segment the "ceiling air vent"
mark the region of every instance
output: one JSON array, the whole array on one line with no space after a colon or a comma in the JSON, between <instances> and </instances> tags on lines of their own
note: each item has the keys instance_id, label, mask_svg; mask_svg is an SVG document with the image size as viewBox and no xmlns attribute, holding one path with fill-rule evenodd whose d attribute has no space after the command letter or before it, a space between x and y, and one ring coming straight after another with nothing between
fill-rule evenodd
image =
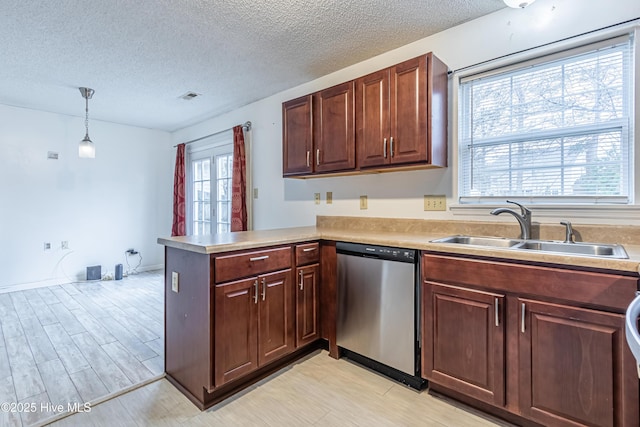
<instances>
[{"instance_id":1,"label":"ceiling air vent","mask_svg":"<svg viewBox=\"0 0 640 427\"><path fill-rule=\"evenodd\" d=\"M181 96L180 97L181 99L186 100L191 100L201 95L194 92L188 92Z\"/></svg>"}]
</instances>

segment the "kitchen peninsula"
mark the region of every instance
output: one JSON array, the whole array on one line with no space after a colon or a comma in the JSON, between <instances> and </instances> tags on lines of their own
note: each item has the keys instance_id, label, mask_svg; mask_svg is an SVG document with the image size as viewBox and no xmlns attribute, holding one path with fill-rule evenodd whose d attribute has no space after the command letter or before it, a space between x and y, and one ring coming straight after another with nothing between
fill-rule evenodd
<instances>
[{"instance_id":1,"label":"kitchen peninsula","mask_svg":"<svg viewBox=\"0 0 640 427\"><path fill-rule=\"evenodd\" d=\"M339 357L335 324L336 315L337 275L335 242L342 241L422 250L421 274L422 376L429 381L430 388L507 419L537 425L605 425L638 425L638 382L633 359L623 340L623 312L637 290L640 246L630 244L640 232L632 227L575 226L584 240L604 242L608 238L624 244L630 259L613 259L433 243L433 239L458 234L510 237L518 234L517 226L498 223L383 219L339 217L318 217L316 226L158 239L165 247L165 368L168 379L203 410L321 346L328 347L331 357ZM538 238L560 239L564 227L542 225L535 230ZM469 333L455 335L460 323L470 328ZM559 388L554 380L561 377L568 383ZM455 352L455 348L471 350L472 355ZM591 376L592 382L583 382L585 372ZM549 352L549 344L559 347L557 352ZM589 395L590 406L579 400ZM576 366L576 369L561 369L557 366ZM577 343L579 347L562 348Z\"/></svg>"}]
</instances>

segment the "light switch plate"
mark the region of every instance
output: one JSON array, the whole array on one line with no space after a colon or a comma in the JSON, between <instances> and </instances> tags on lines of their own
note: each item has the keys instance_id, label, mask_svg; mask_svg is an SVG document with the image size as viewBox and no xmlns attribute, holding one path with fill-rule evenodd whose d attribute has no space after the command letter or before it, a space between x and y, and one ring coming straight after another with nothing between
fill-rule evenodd
<instances>
[{"instance_id":1,"label":"light switch plate","mask_svg":"<svg viewBox=\"0 0 640 427\"><path fill-rule=\"evenodd\" d=\"M446 211L446 195L424 195L424 211Z\"/></svg>"},{"instance_id":2,"label":"light switch plate","mask_svg":"<svg viewBox=\"0 0 640 427\"><path fill-rule=\"evenodd\" d=\"M332 192L328 192L330 191L326 192L326 204L332 204Z\"/></svg>"},{"instance_id":3,"label":"light switch plate","mask_svg":"<svg viewBox=\"0 0 640 427\"><path fill-rule=\"evenodd\" d=\"M179 289L179 276L178 272L172 272L172 291L178 293Z\"/></svg>"}]
</instances>

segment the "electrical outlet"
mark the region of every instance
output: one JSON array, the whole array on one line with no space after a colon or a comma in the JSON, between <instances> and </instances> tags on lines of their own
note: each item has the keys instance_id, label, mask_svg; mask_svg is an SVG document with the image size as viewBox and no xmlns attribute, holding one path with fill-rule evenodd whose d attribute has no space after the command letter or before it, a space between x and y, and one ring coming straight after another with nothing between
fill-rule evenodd
<instances>
[{"instance_id":1,"label":"electrical outlet","mask_svg":"<svg viewBox=\"0 0 640 427\"><path fill-rule=\"evenodd\" d=\"M332 204L332 192L326 192L326 204Z\"/></svg>"},{"instance_id":2,"label":"electrical outlet","mask_svg":"<svg viewBox=\"0 0 640 427\"><path fill-rule=\"evenodd\" d=\"M51 243L47 242L45 242L44 245L44 250L47 251L51 249Z\"/></svg>"},{"instance_id":3,"label":"electrical outlet","mask_svg":"<svg viewBox=\"0 0 640 427\"><path fill-rule=\"evenodd\" d=\"M66 250L70 249L69 248L69 242L67 241L62 241L61 244L61 249Z\"/></svg>"},{"instance_id":4,"label":"electrical outlet","mask_svg":"<svg viewBox=\"0 0 640 427\"><path fill-rule=\"evenodd\" d=\"M360 198L360 208L361 210L365 210L368 209L368 199L367 195L361 195Z\"/></svg>"},{"instance_id":5,"label":"electrical outlet","mask_svg":"<svg viewBox=\"0 0 640 427\"><path fill-rule=\"evenodd\" d=\"M321 200L321 196L320 193L314 193L314 197L315 203L316 205L320 204Z\"/></svg>"},{"instance_id":6,"label":"electrical outlet","mask_svg":"<svg viewBox=\"0 0 640 427\"><path fill-rule=\"evenodd\" d=\"M446 211L446 195L424 195L424 211Z\"/></svg>"},{"instance_id":7,"label":"electrical outlet","mask_svg":"<svg viewBox=\"0 0 640 427\"><path fill-rule=\"evenodd\" d=\"M179 289L179 276L178 272L173 271L172 274L172 291L178 293Z\"/></svg>"}]
</instances>

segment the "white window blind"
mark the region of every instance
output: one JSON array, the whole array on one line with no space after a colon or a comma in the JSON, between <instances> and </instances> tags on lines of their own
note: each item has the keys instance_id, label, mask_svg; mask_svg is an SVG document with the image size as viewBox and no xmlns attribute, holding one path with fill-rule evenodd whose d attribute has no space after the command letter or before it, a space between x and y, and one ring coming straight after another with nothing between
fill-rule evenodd
<instances>
[{"instance_id":1,"label":"white window blind","mask_svg":"<svg viewBox=\"0 0 640 427\"><path fill-rule=\"evenodd\" d=\"M633 74L631 56L632 43L629 35L584 47L461 79L459 94L459 194L461 203L479 203L512 198L545 203L630 203L632 144L631 83Z\"/></svg>"}]
</instances>

